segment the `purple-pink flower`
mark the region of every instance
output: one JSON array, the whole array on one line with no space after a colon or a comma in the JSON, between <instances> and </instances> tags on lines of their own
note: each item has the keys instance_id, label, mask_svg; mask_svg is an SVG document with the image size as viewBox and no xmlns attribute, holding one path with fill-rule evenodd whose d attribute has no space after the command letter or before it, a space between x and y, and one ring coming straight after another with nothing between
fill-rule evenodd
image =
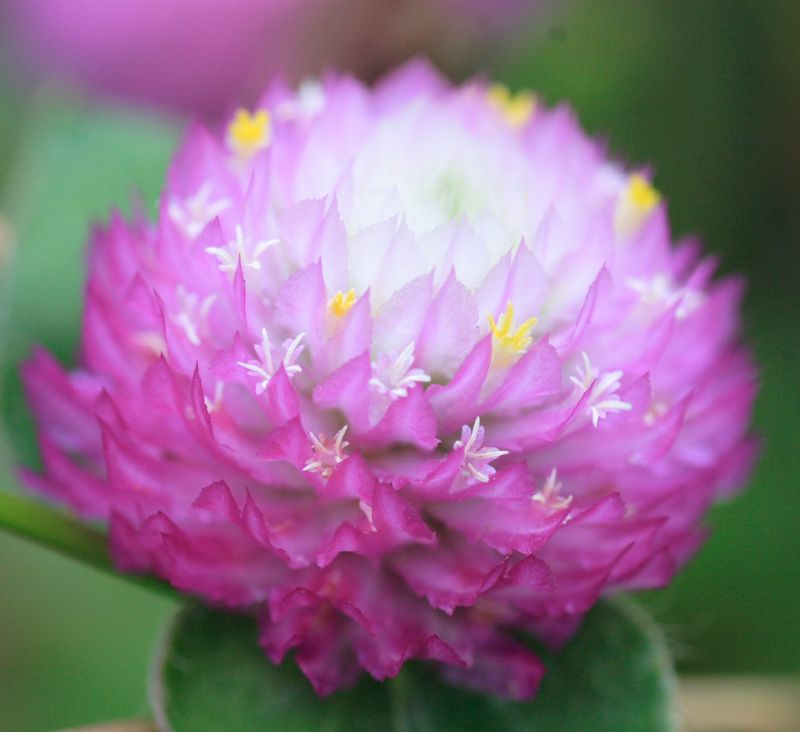
<instances>
[{"instance_id":1,"label":"purple-pink flower","mask_svg":"<svg viewBox=\"0 0 800 732\"><path fill-rule=\"evenodd\" d=\"M460 64L493 38L507 36L552 0L296 0L8 0L9 43L17 46L27 65L76 79L92 89L169 108L214 117L230 110L231 105L253 102L271 76L279 72L295 80L333 66L371 77L412 55L426 51L451 64Z\"/></svg>"},{"instance_id":2,"label":"purple-pink flower","mask_svg":"<svg viewBox=\"0 0 800 732\"><path fill-rule=\"evenodd\" d=\"M532 95L474 81L454 89L424 64L406 66L371 90L350 78L333 76L295 90L273 84L254 111L239 111L219 133L194 127L171 166L156 223L114 217L91 245L80 367L68 374L42 350L24 367L25 383L40 429L44 472L27 474L27 484L90 519L108 520L113 557L122 571L155 573L179 589L259 616L263 649L275 662L291 651L320 694L348 685L364 670L379 679L395 675L410 657L436 661L451 680L517 699L531 696L544 672L541 662L517 637L520 630L556 647L567 639L600 595L665 585L702 543L702 518L710 504L741 486L756 451L747 431L756 386L753 364L739 341L740 280L713 278L715 262L701 257L696 241L672 243L664 204L645 171L628 171L581 131L568 107L548 108Z\"/></svg>"}]
</instances>

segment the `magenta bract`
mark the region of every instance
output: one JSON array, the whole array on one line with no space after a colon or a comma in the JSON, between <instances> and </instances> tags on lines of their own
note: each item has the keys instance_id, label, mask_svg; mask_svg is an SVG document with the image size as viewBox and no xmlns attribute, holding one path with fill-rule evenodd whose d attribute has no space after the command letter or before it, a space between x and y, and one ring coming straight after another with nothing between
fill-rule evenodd
<instances>
[{"instance_id":1,"label":"magenta bract","mask_svg":"<svg viewBox=\"0 0 800 732\"><path fill-rule=\"evenodd\" d=\"M320 694L352 683L363 669L379 679L396 674L409 657L437 660L451 679L515 699L533 695L544 670L533 653L514 639L521 630L557 647L577 628L583 615L603 593L663 586L700 545L706 508L742 484L756 449L746 434L756 387L753 365L738 340L741 281L712 279L715 263L701 258L695 241L672 245L664 204L644 172L627 172L581 131L567 107L546 108L532 95L474 82L454 89L423 64L407 66L371 90L345 76L307 83L296 92L276 84L253 113L240 111L220 135L195 127L171 166L156 223L115 218L94 237L90 258L80 368L69 375L42 351L24 367L27 390L39 423L45 472L26 475L29 486L71 506L84 518L108 520L114 558L122 571L151 572L215 604L259 613L264 651L277 662L290 650Z\"/></svg>"}]
</instances>

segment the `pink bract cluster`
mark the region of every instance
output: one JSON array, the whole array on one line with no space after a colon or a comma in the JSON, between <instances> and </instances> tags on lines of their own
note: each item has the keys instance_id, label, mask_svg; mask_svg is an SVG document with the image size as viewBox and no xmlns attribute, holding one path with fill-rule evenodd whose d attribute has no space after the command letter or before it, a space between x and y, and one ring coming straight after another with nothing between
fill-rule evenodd
<instances>
[{"instance_id":1,"label":"pink bract cluster","mask_svg":"<svg viewBox=\"0 0 800 732\"><path fill-rule=\"evenodd\" d=\"M529 633L555 646L566 640L601 594L664 585L702 542L701 520L710 503L741 485L755 451L746 433L756 386L753 365L738 341L740 281L711 279L715 263L701 258L695 241L672 246L664 203L644 172L628 172L583 133L567 107L546 108L532 95L474 82L454 89L423 64L405 67L371 90L345 76L307 83L296 92L276 84L253 112L240 111L220 135L195 127L171 166L155 224L113 217L91 247L80 369L68 374L41 351L24 368L28 394L39 421L45 471L27 477L30 486L69 505L84 518L109 520L113 555L121 571L151 572L213 603L259 613L262 646L275 662L295 648L297 662L321 694L352 683L363 669L379 679L395 675L409 658L432 659L456 682L517 699L534 694L544 668L515 632Z\"/></svg>"}]
</instances>

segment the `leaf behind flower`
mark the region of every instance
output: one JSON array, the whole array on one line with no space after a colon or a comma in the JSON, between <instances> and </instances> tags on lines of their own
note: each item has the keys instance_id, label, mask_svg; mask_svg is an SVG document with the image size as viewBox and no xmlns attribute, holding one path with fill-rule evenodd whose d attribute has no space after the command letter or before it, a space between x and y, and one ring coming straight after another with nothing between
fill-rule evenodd
<instances>
[{"instance_id":1,"label":"leaf behind flower","mask_svg":"<svg viewBox=\"0 0 800 732\"><path fill-rule=\"evenodd\" d=\"M590 612L581 630L559 655L542 654L549 671L536 698L528 702L508 702L451 686L440 680L431 666L420 663L407 664L399 676L382 684L365 677L352 689L319 699L292 659L277 667L268 661L259 647L257 627L254 618L223 613L194 604L181 610L169 627L153 667L150 695L154 713L164 731L180 732L280 730L284 732L435 732L455 730L501 732L667 732L677 727L674 699L674 678L669 657L658 629L640 608L628 601L603 601Z\"/></svg>"}]
</instances>

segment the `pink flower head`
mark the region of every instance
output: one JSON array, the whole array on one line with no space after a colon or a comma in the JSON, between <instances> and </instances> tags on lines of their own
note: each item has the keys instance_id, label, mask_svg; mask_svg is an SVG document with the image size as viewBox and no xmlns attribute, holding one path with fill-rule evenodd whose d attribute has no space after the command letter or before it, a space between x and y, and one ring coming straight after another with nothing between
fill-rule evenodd
<instances>
[{"instance_id":1,"label":"pink flower head","mask_svg":"<svg viewBox=\"0 0 800 732\"><path fill-rule=\"evenodd\" d=\"M715 263L701 258L695 242L672 244L664 205L645 172L628 172L582 132L568 107L547 108L531 95L473 82L454 89L424 65L410 65L370 90L348 77L329 77L311 91L272 86L253 112L239 112L219 134L193 128L171 166L156 222L111 220L92 245L80 369L68 374L41 351L25 367L26 388L40 425L44 473L26 476L31 487L68 504L84 518L109 521L112 552L120 570L156 573L180 589L221 605L259 613L263 649L277 662L289 649L320 694L352 683L363 669L379 679L395 675L409 657L436 660L451 679L516 699L533 695L544 669L533 653L514 639L521 630L555 646L566 639L601 594L663 586L702 543L701 519L711 503L742 484L755 450L746 433L756 386L751 358L738 342L741 281L712 279Z\"/></svg>"},{"instance_id":2,"label":"pink flower head","mask_svg":"<svg viewBox=\"0 0 800 732\"><path fill-rule=\"evenodd\" d=\"M144 101L167 108L213 117L228 111L231 105L253 102L270 76L280 72L295 81L333 65L370 77L416 53L429 52L452 64L460 64L493 39L509 35L551 0L301 0L7 0L10 35L6 43L15 43L29 65L74 78L101 92Z\"/></svg>"}]
</instances>

